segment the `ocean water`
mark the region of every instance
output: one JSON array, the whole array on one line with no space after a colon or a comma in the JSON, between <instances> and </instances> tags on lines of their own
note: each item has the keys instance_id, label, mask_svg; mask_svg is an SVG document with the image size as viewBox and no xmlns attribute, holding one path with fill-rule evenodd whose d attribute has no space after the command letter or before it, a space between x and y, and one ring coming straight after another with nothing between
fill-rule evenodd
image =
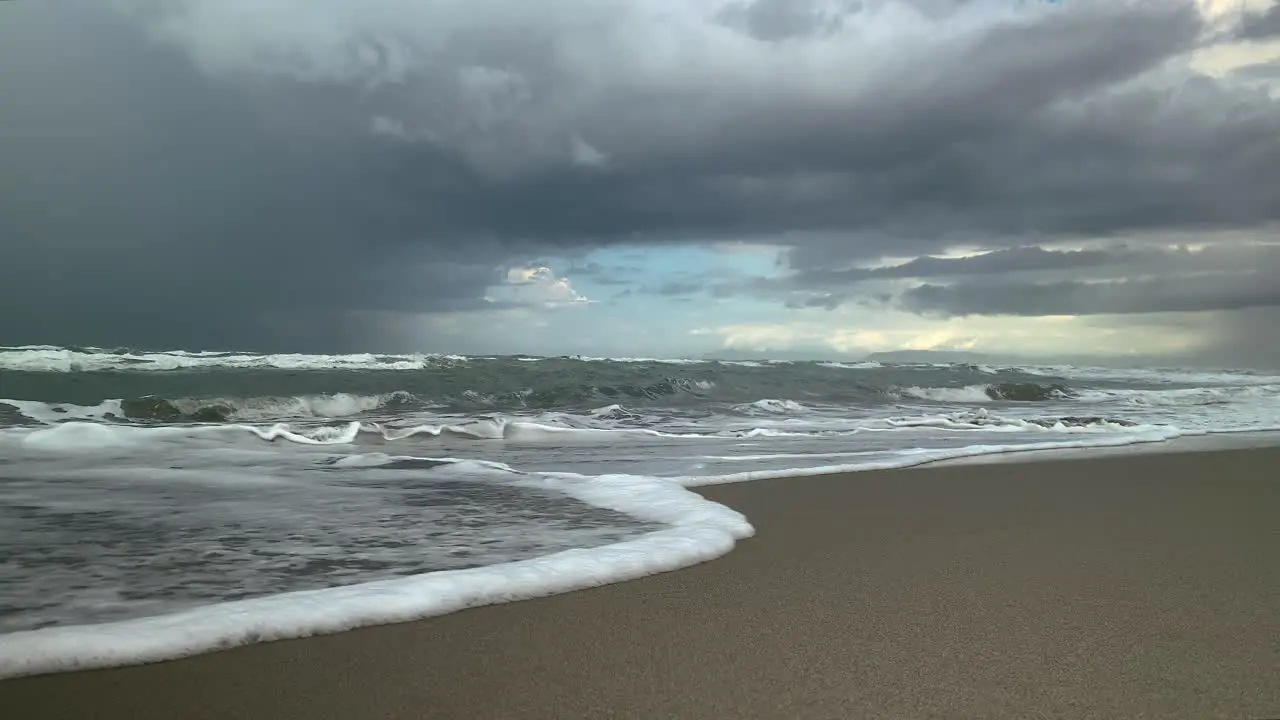
<instances>
[{"instance_id":1,"label":"ocean water","mask_svg":"<svg viewBox=\"0 0 1280 720\"><path fill-rule=\"evenodd\" d=\"M722 555L753 532L749 518L689 491L699 485L836 471L904 467L934 460L1025 450L1159 443L1179 436L1280 430L1280 376L1244 371L848 363L388 355L326 356L39 347L0 348L0 677L162 659L251 642L334 631L602 584L691 565Z\"/></svg>"}]
</instances>

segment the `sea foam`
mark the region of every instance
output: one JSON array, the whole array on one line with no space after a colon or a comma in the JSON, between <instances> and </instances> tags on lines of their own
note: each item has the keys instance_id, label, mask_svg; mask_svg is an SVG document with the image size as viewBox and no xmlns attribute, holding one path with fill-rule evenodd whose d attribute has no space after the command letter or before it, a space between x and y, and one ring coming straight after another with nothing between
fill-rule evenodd
<instances>
[{"instance_id":1,"label":"sea foam","mask_svg":"<svg viewBox=\"0 0 1280 720\"><path fill-rule=\"evenodd\" d=\"M468 569L434 572L401 578L218 603L174 613L96 625L63 626L9 633L0 644L0 678L157 661L258 642L338 632L359 627L427 618L474 607L562 593L678 569L722 556L755 531L743 515L688 490L692 487L774 478L910 467L934 461L999 453L1115 446L1159 442L1186 434L1174 427L1143 426L1063 440L900 450L879 457L800 468L791 467L714 475L691 475L667 478L619 474L592 476L562 472L524 473L498 463L480 463L476 469L519 474L518 484L560 492L589 504L670 526L636 538L596 548L569 550L537 558ZM108 437L134 436L125 444L166 437L183 428L106 428L92 431L87 423L72 423L26 435L40 450L53 451L85 443L100 448ZM336 467L376 467L411 460L454 463L481 462L446 458L418 458L370 453L343 456L332 464ZM848 452L849 458L873 453ZM746 457L756 462L769 456Z\"/></svg>"},{"instance_id":2,"label":"sea foam","mask_svg":"<svg viewBox=\"0 0 1280 720\"><path fill-rule=\"evenodd\" d=\"M686 567L721 556L755 531L742 514L699 496L675 481L619 475L589 478L568 473L552 473L527 478L526 484L558 490L591 504L672 526L631 540L595 548L568 550L537 558L468 569L427 573L408 577L220 603L169 614L95 625L53 627L7 634L0 643L0 678L158 661L257 642L337 632L358 627L432 617L478 606L556 594L607 584ZM384 458L372 458L373 466Z\"/></svg>"}]
</instances>

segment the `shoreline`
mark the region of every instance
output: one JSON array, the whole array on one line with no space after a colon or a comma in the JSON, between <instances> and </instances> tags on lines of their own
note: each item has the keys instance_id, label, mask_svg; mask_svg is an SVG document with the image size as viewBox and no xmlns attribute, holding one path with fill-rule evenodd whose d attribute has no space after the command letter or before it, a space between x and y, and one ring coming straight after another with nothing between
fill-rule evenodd
<instances>
[{"instance_id":1,"label":"shoreline","mask_svg":"<svg viewBox=\"0 0 1280 720\"><path fill-rule=\"evenodd\" d=\"M1273 522L1280 509L1280 447L1032 459L975 465L932 464L910 469L778 479L698 488L697 492L747 515L758 535L709 563L613 585L339 634L255 645L149 665L0 680L0 703L23 717L639 717L915 717L946 716L1199 717L1280 715L1274 668L1280 667L1280 630L1280 553Z\"/></svg>"},{"instance_id":2,"label":"shoreline","mask_svg":"<svg viewBox=\"0 0 1280 720\"><path fill-rule=\"evenodd\" d=\"M1091 446L1050 449L1012 450L929 461L913 467L920 468L995 464L1000 463L1034 463L1064 460L1160 454L1173 454L1280 447L1280 429L1267 429L1227 432L1214 432L1197 435L1184 435L1165 440L1110 446Z\"/></svg>"},{"instance_id":3,"label":"shoreline","mask_svg":"<svg viewBox=\"0 0 1280 720\"><path fill-rule=\"evenodd\" d=\"M101 624L68 625L0 634L0 681L14 678L165 662L246 645L335 634L361 628L423 620L469 609L578 591L690 567L722 557L756 532L744 515L722 503L713 503L697 491L719 485L922 468L1006 463L1023 464L1075 459L1280 446L1280 433L1252 432L1082 446L1055 442L963 448L937 459L920 458L878 467L836 466L748 472L706 478L698 485L632 488L625 498L582 496L583 488L563 487L561 491L589 503L672 524L669 528L602 547L556 553L508 563L259 596Z\"/></svg>"}]
</instances>

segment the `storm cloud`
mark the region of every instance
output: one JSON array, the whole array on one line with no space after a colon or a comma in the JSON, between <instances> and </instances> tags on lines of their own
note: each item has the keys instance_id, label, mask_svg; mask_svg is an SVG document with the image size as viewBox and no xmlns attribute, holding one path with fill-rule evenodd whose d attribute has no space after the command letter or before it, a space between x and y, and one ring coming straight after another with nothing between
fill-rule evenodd
<instances>
[{"instance_id":1,"label":"storm cloud","mask_svg":"<svg viewBox=\"0 0 1280 720\"><path fill-rule=\"evenodd\" d=\"M1245 40L1266 40L1280 37L1280 3L1273 3L1266 11L1245 13L1242 18L1236 36Z\"/></svg>"},{"instance_id":2,"label":"storm cloud","mask_svg":"<svg viewBox=\"0 0 1280 720\"><path fill-rule=\"evenodd\" d=\"M0 317L0 342L327 350L398 343L349 318L391 314L465 313L546 302L511 288L511 271L550 256L572 259L597 248L696 244L743 238L783 246L793 294L777 295L775 279L759 291L792 306L837 307L867 281L952 278L903 290L894 302L922 313L1002 313L1023 283L1060 283L1037 302L1046 314L1095 311L1073 288L1085 278L1033 278L999 287L955 278L1001 272L1095 273L1177 261L1133 245L1057 252L1038 247L1055 241L1264 230L1280 219L1280 103L1253 84L1193 71L1187 60L1211 35L1196 3L1078 0L1052 4L973 0L614 0L347 2L328 0L51 0L0 4L0 68L0 96L22 100L0 104L0 303L33 310ZM1206 289L1112 274L1111 308L1119 313L1267 305L1265 291L1238 305ZM959 262L926 257L957 245L980 246L987 254ZM1240 26L1255 39L1270 15L1259 14ZM681 296L699 289L684 278L661 288ZM867 264L886 257L918 258L874 271Z\"/></svg>"},{"instance_id":3,"label":"storm cloud","mask_svg":"<svg viewBox=\"0 0 1280 720\"><path fill-rule=\"evenodd\" d=\"M1021 315L1034 316L1114 314L1232 310L1280 305L1280 287L1271 273L1251 273L1228 278L1214 277L1142 279L1094 282L1065 281L1050 283L1011 282L977 283L968 282L947 286L925 284L904 292L903 303L911 310L936 313L946 316L982 315Z\"/></svg>"}]
</instances>

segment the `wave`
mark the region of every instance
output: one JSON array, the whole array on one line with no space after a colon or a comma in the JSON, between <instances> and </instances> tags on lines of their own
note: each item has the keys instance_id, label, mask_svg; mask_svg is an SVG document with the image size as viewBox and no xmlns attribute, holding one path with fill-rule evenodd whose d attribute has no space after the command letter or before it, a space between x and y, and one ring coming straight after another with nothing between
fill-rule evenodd
<instances>
[{"instance_id":1,"label":"wave","mask_svg":"<svg viewBox=\"0 0 1280 720\"><path fill-rule=\"evenodd\" d=\"M1010 382L955 386L913 386L863 393L864 402L819 402L770 397L733 405L716 401L714 381L677 377L643 385L602 386L583 382L520 392L518 398L485 396L473 391L460 392L463 402L426 400L403 390L374 394L341 393L251 398L170 398L151 396L108 400L92 405L0 399L0 423L4 426L53 425L75 421L122 425L233 425L253 428L261 438L312 444L347 443L370 437L388 441L430 437L525 441L603 439L611 437L799 437L923 428L1006 432L1050 428L1119 428L1156 423L1208 428L1268 427L1275 424L1274 402L1280 398L1280 384L1157 389L1111 388L1076 389L1063 384ZM894 407L884 401L892 398L919 400L957 410L887 418ZM1016 406L1050 402L1055 411L1029 416ZM999 402L1002 414L966 411ZM627 403L593 404L620 395L626 395ZM1168 409L1181 409L1194 414L1174 419Z\"/></svg>"},{"instance_id":2,"label":"wave","mask_svg":"<svg viewBox=\"0 0 1280 720\"><path fill-rule=\"evenodd\" d=\"M956 387L910 387L898 389L899 396L944 403L983 403L995 401L1022 402L1037 402L1075 399L1078 395L1077 391L1063 384L1046 384L1023 382L1006 382Z\"/></svg>"},{"instance_id":3,"label":"wave","mask_svg":"<svg viewBox=\"0 0 1280 720\"><path fill-rule=\"evenodd\" d=\"M500 357L496 358L414 355L258 355L243 353L170 351L164 352L37 346L0 349L5 396L49 405L41 414L103 419L108 412L120 421L197 423L258 422L304 418L351 418L432 410L450 414L510 413L553 410L580 413L615 405L655 412L693 412L807 416L840 407L865 414L906 401L960 405L1114 400L1132 405L1192 405L1216 402L1206 390L1163 396L1141 396L1138 391L1194 389L1174 380L1205 379L1200 388L1266 387L1265 376L1242 373L1205 376L1154 370L1125 379L1088 380L1065 367L1055 376L1044 369L973 365L689 360ZM1249 403L1245 394L1231 397Z\"/></svg>"},{"instance_id":4,"label":"wave","mask_svg":"<svg viewBox=\"0 0 1280 720\"><path fill-rule=\"evenodd\" d=\"M756 532L744 515L690 491L691 487L783 477L902 468L943 460L1001 453L1116 446L1160 442L1178 436L1176 428L1155 428L1132 434L1017 444L983 444L928 450L900 450L875 459L797 469L773 469L716 475L669 478L620 474L592 476L564 472L524 473L507 465L458 459L368 453L344 456L327 462L335 467L434 470L443 467L475 467L478 471L520 475L519 484L554 490L587 503L667 526L639 537L592 548L568 550L526 560L217 603L173 613L95 625L54 627L9 633L0 644L0 678L159 661L260 642L340 632L364 626L401 622L446 614L468 608L568 592L682 568L722 556ZM124 428L136 432L182 431L190 428ZM66 425L40 432L65 432Z\"/></svg>"},{"instance_id":5,"label":"wave","mask_svg":"<svg viewBox=\"0 0 1280 720\"><path fill-rule=\"evenodd\" d=\"M1267 385L1252 375L1215 376L1226 381L1188 388L1147 376L1090 383L1078 375L983 366L579 358L470 358L418 355L304 356L110 350L42 346L0 350L4 393L21 398L0 403L0 456L16 473L107 497L91 502L145 513L153 496L187 497L156 481L211 477L251 506L275 496L272 515L305 515L285 487L311 497L325 481L348 482L366 494L385 479L422 486L471 483L487 494L500 485L545 490L654 524L618 542L499 564L222 603L160 616L87 627L53 627L5 635L0 642L0 677L165 659L216 648L438 615L473 606L561 592L674 569L722 555L754 531L746 517L688 491L689 487L767 478L905 467L944 459L1023 451L1121 446L1217 432L1277 429L1280 382ZM466 521L483 534L492 530L474 509L506 512L488 496L467 508ZM422 528L412 516L406 525L407 550L378 549L418 555ZM346 506L354 496L345 486L325 507ZM272 493L243 492L266 481ZM338 525L333 516L319 511L317 521Z\"/></svg>"},{"instance_id":6,"label":"wave","mask_svg":"<svg viewBox=\"0 0 1280 720\"><path fill-rule=\"evenodd\" d=\"M151 396L120 401L121 410L126 418L134 420L169 422L222 422L282 418L341 418L379 410L391 411L416 404L417 399L409 393L399 391L394 393L366 396L342 393L285 397L271 397L240 399L167 399Z\"/></svg>"},{"instance_id":7,"label":"wave","mask_svg":"<svg viewBox=\"0 0 1280 720\"><path fill-rule=\"evenodd\" d=\"M379 410L390 411L421 405L412 395L401 391L379 395L366 396L343 393L282 397L236 398L182 398L170 399L154 396L108 400L93 406L0 399L0 406L13 407L28 418L39 422L52 423L74 420L102 420L135 421L146 423L216 423L293 418L331 419L352 416Z\"/></svg>"},{"instance_id":8,"label":"wave","mask_svg":"<svg viewBox=\"0 0 1280 720\"><path fill-rule=\"evenodd\" d=\"M1024 374L1051 377L1070 377L1078 380L1133 383L1147 383L1160 385L1179 384L1200 386L1213 385L1235 385L1280 384L1280 376L1247 369L1234 369L1202 370L1178 368L1120 368L1082 367L1066 365L1028 365L1010 368Z\"/></svg>"},{"instance_id":9,"label":"wave","mask_svg":"<svg viewBox=\"0 0 1280 720\"><path fill-rule=\"evenodd\" d=\"M71 420L109 420L125 417L120 400L107 400L92 406L86 406L69 403L48 403L26 400L0 399L0 409L11 408L27 421L42 424L54 424Z\"/></svg>"},{"instance_id":10,"label":"wave","mask_svg":"<svg viewBox=\"0 0 1280 720\"><path fill-rule=\"evenodd\" d=\"M770 479L900 469L948 460L994 455L1062 450L1107 448L1164 442L1195 433L1184 433L1174 428L1152 428L1129 434L1080 439L1010 444L989 444L940 449L914 449L897 451L888 459L802 468L754 471L693 478L686 484L695 487Z\"/></svg>"},{"instance_id":11,"label":"wave","mask_svg":"<svg viewBox=\"0 0 1280 720\"><path fill-rule=\"evenodd\" d=\"M762 413L769 414L787 414L804 412L807 408L802 404L792 400L778 399L763 399L752 402L735 406L735 411L750 415Z\"/></svg>"},{"instance_id":12,"label":"wave","mask_svg":"<svg viewBox=\"0 0 1280 720\"><path fill-rule=\"evenodd\" d=\"M393 354L358 353L350 354L265 354L241 352L171 350L167 351L146 351L127 348L67 347L37 345L0 347L0 369L22 371L66 372L129 371L168 371L210 368L310 370L356 369L408 371L450 366L472 360L498 360L504 358L431 353ZM509 359L523 362L570 361L584 363L600 363L684 365L718 365L756 368L789 365L791 361L657 358L612 358L575 355L553 357L513 356ZM848 366L879 367L878 363L856 363Z\"/></svg>"},{"instance_id":13,"label":"wave","mask_svg":"<svg viewBox=\"0 0 1280 720\"><path fill-rule=\"evenodd\" d=\"M879 369L885 367L882 363L875 361L862 361L860 362L820 362L816 364L820 367L835 369L861 370L874 369Z\"/></svg>"},{"instance_id":14,"label":"wave","mask_svg":"<svg viewBox=\"0 0 1280 720\"><path fill-rule=\"evenodd\" d=\"M960 412L944 414L850 420L835 428L827 426L731 427L678 432L638 427L595 427L567 424L559 417L545 421L497 416L461 419L453 422L400 425L355 421L309 425L283 422L264 425L237 423L202 425L143 426L85 421L69 421L38 428L14 428L26 448L48 452L79 452L133 447L151 440L199 437L227 433L248 434L267 442L283 441L301 445L349 445L362 443L362 437L384 443L429 439L448 439L468 441L509 441L529 444L600 443L654 439L682 441L725 441L756 438L829 438L870 433L917 432L922 430L955 432L1096 434L1143 432L1152 428L1129 420L1096 416L1009 417L983 412Z\"/></svg>"},{"instance_id":15,"label":"wave","mask_svg":"<svg viewBox=\"0 0 1280 720\"><path fill-rule=\"evenodd\" d=\"M101 624L44 628L5 634L0 645L0 678L173 659L211 650L273 640L340 632L358 627L431 617L480 606L556 594L628 580L698 564L729 553L738 540L752 536L755 530L742 514L699 496L677 483L650 477L618 475L589 477L567 473L546 473L521 479L522 484L551 490L594 506L613 510L666 527L632 539L592 548L567 550L526 560L458 570L449 570L316 590L307 590L207 605L174 613ZM405 458L383 456L368 464L404 462ZM425 458L407 458L412 461L436 462Z\"/></svg>"},{"instance_id":16,"label":"wave","mask_svg":"<svg viewBox=\"0 0 1280 720\"><path fill-rule=\"evenodd\" d=\"M1241 403L1270 403L1280 398L1280 384L1255 384L1253 385L1181 388L1156 390L1144 389L1123 389L1119 388L1086 390L1079 394L1080 399L1087 402L1119 401L1136 406L1165 407L1182 407L1186 408Z\"/></svg>"},{"instance_id":17,"label":"wave","mask_svg":"<svg viewBox=\"0 0 1280 720\"><path fill-rule=\"evenodd\" d=\"M102 400L95 403L51 402L0 399L0 403L23 407L28 415L99 418L109 414L123 420L155 422L218 422L291 418L344 417L377 411L392 412L431 409L473 410L483 408L498 410L548 409L554 408L580 409L618 401L652 404L665 403L688 404L712 400L717 386L714 381L695 377L660 377L641 382L591 383L561 381L549 384L543 377L539 385L501 392L489 392L451 387L446 383L427 388L428 392L420 394L401 389L374 393L351 392L305 393L293 395L239 397L219 396L176 396L155 394ZM289 385L290 377L269 385ZM255 381L250 384L256 387L267 383ZM491 375L477 380L491 380Z\"/></svg>"}]
</instances>

